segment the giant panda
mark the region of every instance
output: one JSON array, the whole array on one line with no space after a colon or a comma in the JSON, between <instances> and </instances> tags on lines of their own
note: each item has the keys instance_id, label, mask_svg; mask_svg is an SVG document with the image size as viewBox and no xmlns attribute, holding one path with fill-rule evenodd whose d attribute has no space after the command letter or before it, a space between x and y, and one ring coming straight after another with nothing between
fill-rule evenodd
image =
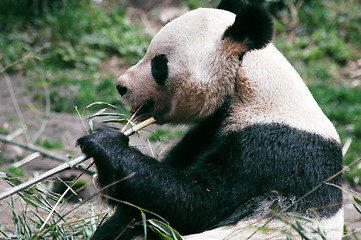
<instances>
[{"instance_id":1,"label":"giant panda","mask_svg":"<svg viewBox=\"0 0 361 240\"><path fill-rule=\"evenodd\" d=\"M165 25L153 38L145 55L140 61L117 79L116 87L123 103L133 105L133 115L140 120L153 116L159 124L190 124L190 130L161 160L145 155L128 144L129 138L117 131L110 129L100 129L94 133L79 139L78 144L87 156L94 158L98 173L98 182L110 204L116 207L115 213L94 233L93 239L142 239L143 228L139 211L123 202L128 202L161 216L186 239L287 239L286 231L295 238L307 236L307 232L297 231L294 226L303 226L287 217L282 219L281 214L291 213L304 219L305 226L309 227L330 239L342 239L343 215L341 186L342 154L339 137L333 125L320 108L297 72L271 42L273 37L273 24L270 15L259 6L245 2L223 0L216 9L198 9L190 11ZM148 235L148 239L158 239L156 235Z\"/></svg>"}]
</instances>

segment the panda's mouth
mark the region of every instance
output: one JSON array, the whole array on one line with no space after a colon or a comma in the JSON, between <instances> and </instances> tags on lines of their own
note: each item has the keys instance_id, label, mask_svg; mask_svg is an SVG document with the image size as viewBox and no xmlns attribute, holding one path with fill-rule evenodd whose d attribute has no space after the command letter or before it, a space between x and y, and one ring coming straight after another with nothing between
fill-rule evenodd
<instances>
[{"instance_id":1,"label":"panda's mouth","mask_svg":"<svg viewBox=\"0 0 361 240\"><path fill-rule=\"evenodd\" d=\"M143 104L138 106L136 105L132 105L132 108L130 113L133 119L137 121L142 121L150 117L152 117L151 114L152 110L153 112L154 105L154 101L151 99L147 101Z\"/></svg>"}]
</instances>

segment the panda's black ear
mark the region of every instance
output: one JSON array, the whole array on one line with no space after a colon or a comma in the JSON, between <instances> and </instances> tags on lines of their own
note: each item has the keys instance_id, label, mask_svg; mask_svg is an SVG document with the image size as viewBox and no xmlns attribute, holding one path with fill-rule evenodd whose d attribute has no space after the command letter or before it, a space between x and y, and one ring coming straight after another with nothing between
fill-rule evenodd
<instances>
[{"instance_id":1,"label":"panda's black ear","mask_svg":"<svg viewBox=\"0 0 361 240\"><path fill-rule=\"evenodd\" d=\"M220 9L225 10L231 12L235 14L237 14L238 10L246 3L240 0L221 0L221 1L217 7L217 9Z\"/></svg>"},{"instance_id":2,"label":"panda's black ear","mask_svg":"<svg viewBox=\"0 0 361 240\"><path fill-rule=\"evenodd\" d=\"M268 12L260 6L253 4L243 2L239 5L238 10L235 21L224 33L224 38L230 38L235 41L240 42L246 41L247 50L258 49L262 48L268 44L272 40L273 34L273 22L272 18Z\"/></svg>"}]
</instances>

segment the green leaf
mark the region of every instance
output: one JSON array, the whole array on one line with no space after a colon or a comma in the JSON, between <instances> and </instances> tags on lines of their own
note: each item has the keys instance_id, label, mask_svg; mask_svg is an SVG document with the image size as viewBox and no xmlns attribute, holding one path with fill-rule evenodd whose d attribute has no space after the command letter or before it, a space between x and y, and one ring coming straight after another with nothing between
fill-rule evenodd
<instances>
[{"instance_id":1,"label":"green leaf","mask_svg":"<svg viewBox=\"0 0 361 240\"><path fill-rule=\"evenodd\" d=\"M164 240L173 240L172 238L160 231L157 227L151 226L149 226L152 230L154 232L160 237Z\"/></svg>"},{"instance_id":2,"label":"green leaf","mask_svg":"<svg viewBox=\"0 0 361 240\"><path fill-rule=\"evenodd\" d=\"M156 228L166 235L169 238L165 238L167 239L182 240L183 239L180 234L176 231L170 226L161 221L154 219L149 219L148 222L154 226Z\"/></svg>"},{"instance_id":3,"label":"green leaf","mask_svg":"<svg viewBox=\"0 0 361 240\"><path fill-rule=\"evenodd\" d=\"M100 122L103 123L109 123L114 122L119 123L120 122L121 123L129 121L126 119L107 119L109 120L104 120Z\"/></svg>"},{"instance_id":4,"label":"green leaf","mask_svg":"<svg viewBox=\"0 0 361 240\"><path fill-rule=\"evenodd\" d=\"M353 204L353 205L358 212L359 213L361 214L361 210L360 207L355 204Z\"/></svg>"},{"instance_id":5,"label":"green leaf","mask_svg":"<svg viewBox=\"0 0 361 240\"><path fill-rule=\"evenodd\" d=\"M125 114L117 113L98 113L100 112L96 113L86 118L89 119L97 117L110 116L112 116L124 117L126 116Z\"/></svg>"},{"instance_id":6,"label":"green leaf","mask_svg":"<svg viewBox=\"0 0 361 240\"><path fill-rule=\"evenodd\" d=\"M91 216L90 219L90 226L92 233L95 233L97 229L96 216L95 212L94 211L94 205L90 205Z\"/></svg>"},{"instance_id":7,"label":"green leaf","mask_svg":"<svg viewBox=\"0 0 361 240\"><path fill-rule=\"evenodd\" d=\"M89 126L89 132L91 135L94 131L93 119L89 120L88 124Z\"/></svg>"},{"instance_id":8,"label":"green leaf","mask_svg":"<svg viewBox=\"0 0 361 240\"><path fill-rule=\"evenodd\" d=\"M0 227L0 233L2 233L7 239L11 239L11 237L4 232L1 228L1 224Z\"/></svg>"},{"instance_id":9,"label":"green leaf","mask_svg":"<svg viewBox=\"0 0 361 240\"><path fill-rule=\"evenodd\" d=\"M301 215L296 213L288 212L290 213L286 213L286 215L296 219L299 219L303 221L312 223L315 221L313 220L312 219Z\"/></svg>"},{"instance_id":10,"label":"green leaf","mask_svg":"<svg viewBox=\"0 0 361 240\"><path fill-rule=\"evenodd\" d=\"M145 214L142 210L141 212L142 220L144 232L144 240L147 240L147 231L146 216Z\"/></svg>"},{"instance_id":11,"label":"green leaf","mask_svg":"<svg viewBox=\"0 0 361 240\"><path fill-rule=\"evenodd\" d=\"M354 201L359 205L361 206L361 200L355 196L353 196Z\"/></svg>"},{"instance_id":12,"label":"green leaf","mask_svg":"<svg viewBox=\"0 0 361 240\"><path fill-rule=\"evenodd\" d=\"M117 107L111 104L106 102L102 102L98 101L99 102L94 102L88 105L86 108L89 108L95 105L106 105L112 107L116 109Z\"/></svg>"}]
</instances>

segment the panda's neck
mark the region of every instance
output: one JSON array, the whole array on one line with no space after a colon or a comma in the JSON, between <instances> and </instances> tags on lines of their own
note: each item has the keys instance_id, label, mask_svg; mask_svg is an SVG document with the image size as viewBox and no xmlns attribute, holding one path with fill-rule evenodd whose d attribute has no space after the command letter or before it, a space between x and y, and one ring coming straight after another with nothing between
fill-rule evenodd
<instances>
[{"instance_id":1,"label":"panda's neck","mask_svg":"<svg viewBox=\"0 0 361 240\"><path fill-rule=\"evenodd\" d=\"M222 105L212 114L195 125L195 128L201 128L205 130L206 131L213 132L213 134L216 134L222 131L222 129L227 118L229 118L230 114L230 107L232 103L232 97L228 96L229 97L226 97Z\"/></svg>"}]
</instances>

